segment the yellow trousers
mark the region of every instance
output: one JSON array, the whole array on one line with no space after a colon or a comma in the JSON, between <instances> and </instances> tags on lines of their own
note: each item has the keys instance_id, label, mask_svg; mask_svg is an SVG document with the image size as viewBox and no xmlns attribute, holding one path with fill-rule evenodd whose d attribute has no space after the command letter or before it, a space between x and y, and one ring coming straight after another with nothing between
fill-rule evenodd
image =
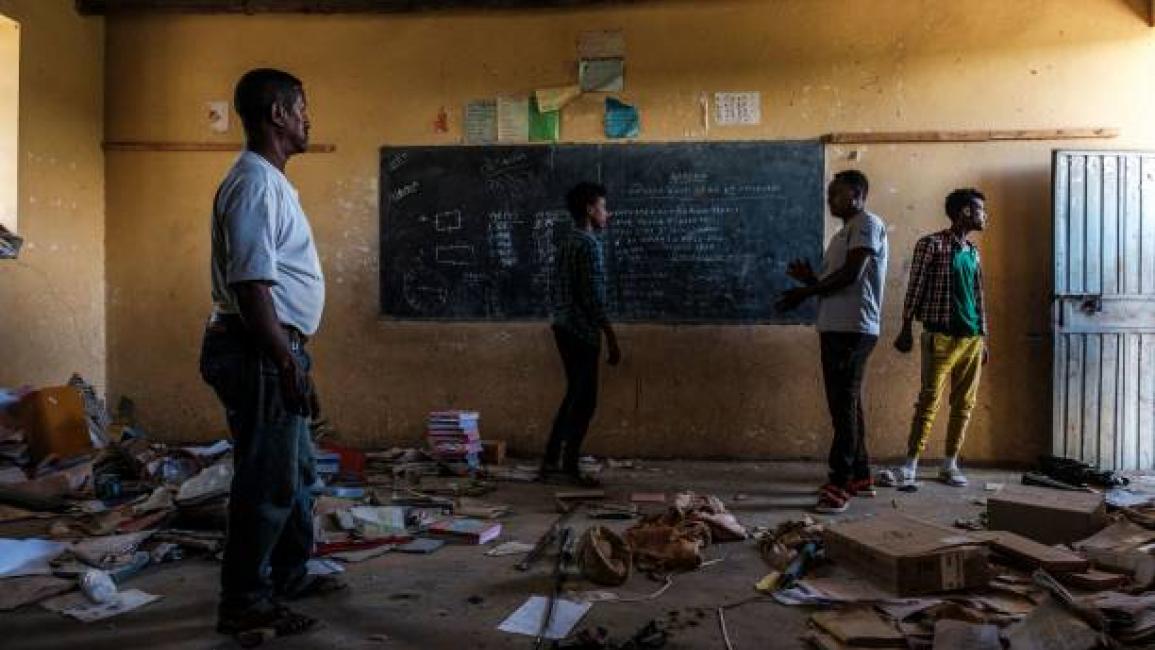
<instances>
[{"instance_id":1,"label":"yellow trousers","mask_svg":"<svg viewBox=\"0 0 1155 650\"><path fill-rule=\"evenodd\" d=\"M948 457L957 456L962 446L971 414L976 402L983 360L984 341L980 336L958 337L935 333L924 332L921 336L921 388L915 410L908 446L908 456L916 458L923 453L937 413L939 400L947 379L951 381L950 400L950 417L945 451Z\"/></svg>"}]
</instances>

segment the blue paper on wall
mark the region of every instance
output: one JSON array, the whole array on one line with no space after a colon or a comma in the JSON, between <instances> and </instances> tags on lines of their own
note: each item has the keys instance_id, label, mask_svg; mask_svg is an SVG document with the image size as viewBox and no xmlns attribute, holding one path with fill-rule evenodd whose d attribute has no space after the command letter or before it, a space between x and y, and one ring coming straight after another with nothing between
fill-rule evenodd
<instances>
[{"instance_id":1,"label":"blue paper on wall","mask_svg":"<svg viewBox=\"0 0 1155 650\"><path fill-rule=\"evenodd\" d=\"M605 134L607 138L633 138L639 136L639 116L637 108L613 98L605 98Z\"/></svg>"}]
</instances>

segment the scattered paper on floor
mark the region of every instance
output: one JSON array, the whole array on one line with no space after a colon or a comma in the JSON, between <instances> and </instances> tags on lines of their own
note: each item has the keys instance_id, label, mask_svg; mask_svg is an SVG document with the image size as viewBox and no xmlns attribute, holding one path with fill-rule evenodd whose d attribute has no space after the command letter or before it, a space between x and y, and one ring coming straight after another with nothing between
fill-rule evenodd
<instances>
[{"instance_id":1,"label":"scattered paper on floor","mask_svg":"<svg viewBox=\"0 0 1155 650\"><path fill-rule=\"evenodd\" d=\"M85 622L93 622L113 617L137 609L160 599L161 596L146 593L137 589L120 591L116 598L106 603L97 604L90 601L79 593L65 595L45 601L41 605L46 609L63 614Z\"/></svg>"},{"instance_id":2,"label":"scattered paper on floor","mask_svg":"<svg viewBox=\"0 0 1155 650\"><path fill-rule=\"evenodd\" d=\"M505 556L525 554L533 550L534 546L530 544L514 541L510 541L501 544L487 551L485 555L493 557L501 557Z\"/></svg>"},{"instance_id":3,"label":"scattered paper on floor","mask_svg":"<svg viewBox=\"0 0 1155 650\"><path fill-rule=\"evenodd\" d=\"M0 539L0 578L14 577L30 575L46 575L51 573L49 562L65 551L69 545L65 543L32 538L23 540L11 539Z\"/></svg>"},{"instance_id":4,"label":"scattered paper on floor","mask_svg":"<svg viewBox=\"0 0 1155 650\"><path fill-rule=\"evenodd\" d=\"M500 624L498 629L505 632L537 637L541 630L549 600L541 596L532 596L520 607ZM558 598L552 614L549 626L544 635L546 639L557 640L566 638L577 624L593 606L588 602L576 602Z\"/></svg>"}]
</instances>

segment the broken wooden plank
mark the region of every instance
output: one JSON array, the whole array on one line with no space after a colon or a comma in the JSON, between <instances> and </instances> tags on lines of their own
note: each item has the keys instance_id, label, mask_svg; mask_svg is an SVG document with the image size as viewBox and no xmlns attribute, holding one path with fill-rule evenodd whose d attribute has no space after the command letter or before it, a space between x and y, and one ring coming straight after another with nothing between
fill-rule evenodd
<instances>
[{"instance_id":1,"label":"broken wooden plank","mask_svg":"<svg viewBox=\"0 0 1155 650\"><path fill-rule=\"evenodd\" d=\"M1107 572L1091 569L1084 572L1072 573L1055 573L1056 579L1068 586L1090 591L1101 591L1118 588L1129 580L1129 576L1125 574Z\"/></svg>"},{"instance_id":2,"label":"broken wooden plank","mask_svg":"<svg viewBox=\"0 0 1155 650\"><path fill-rule=\"evenodd\" d=\"M870 132L838 132L825 135L822 140L829 144L925 143L1020 141L1114 138L1120 135L1120 129L1108 127L1092 127L1086 128L1032 129L1002 130L934 130L912 131Z\"/></svg>"},{"instance_id":3,"label":"broken wooden plank","mask_svg":"<svg viewBox=\"0 0 1155 650\"><path fill-rule=\"evenodd\" d=\"M243 145L239 143L221 142L186 142L164 141L107 141L102 144L105 151L143 151L166 152L238 152L243 149ZM336 146L332 144L312 144L308 146L307 153L332 153L336 151Z\"/></svg>"},{"instance_id":4,"label":"broken wooden plank","mask_svg":"<svg viewBox=\"0 0 1155 650\"><path fill-rule=\"evenodd\" d=\"M816 626L844 644L857 646L880 647L906 647L906 636L893 624L885 620L871 607L856 607L847 609L817 612L810 618Z\"/></svg>"},{"instance_id":5,"label":"broken wooden plank","mask_svg":"<svg viewBox=\"0 0 1155 650\"><path fill-rule=\"evenodd\" d=\"M1050 572L1076 573L1086 571L1091 564L1088 560L1072 552L1043 544L1008 531L973 531L970 535L987 542L995 551L1027 564L1032 568L1042 568Z\"/></svg>"}]
</instances>

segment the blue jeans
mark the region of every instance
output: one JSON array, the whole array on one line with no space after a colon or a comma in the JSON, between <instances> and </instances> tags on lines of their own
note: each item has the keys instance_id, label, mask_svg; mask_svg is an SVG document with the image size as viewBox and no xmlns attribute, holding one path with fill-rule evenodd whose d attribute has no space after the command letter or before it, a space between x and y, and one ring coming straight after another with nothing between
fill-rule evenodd
<instances>
[{"instance_id":1,"label":"blue jeans","mask_svg":"<svg viewBox=\"0 0 1155 650\"><path fill-rule=\"evenodd\" d=\"M312 496L310 490L316 478L307 418L288 411L284 406L278 371L245 331L213 325L205 333L200 362L201 377L212 387L224 407L234 445L234 471L229 502L228 531L222 568L220 614L236 616L246 611L271 606L274 591L290 590L307 576L306 565L313 548ZM293 353L301 367L308 371L312 362L302 346L295 346Z\"/></svg>"}]
</instances>

